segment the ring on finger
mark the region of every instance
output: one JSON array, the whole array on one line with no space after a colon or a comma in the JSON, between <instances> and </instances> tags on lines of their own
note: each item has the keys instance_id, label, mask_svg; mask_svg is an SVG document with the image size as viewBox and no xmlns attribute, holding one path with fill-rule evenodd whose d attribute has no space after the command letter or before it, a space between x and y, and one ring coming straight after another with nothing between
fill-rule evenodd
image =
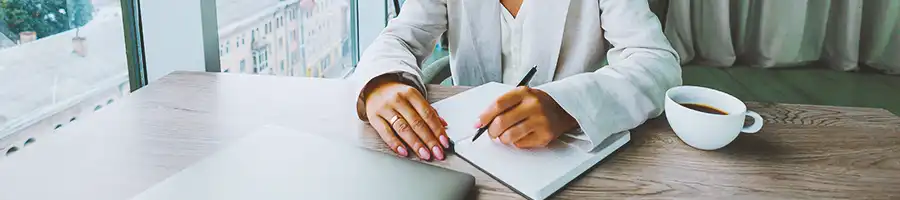
<instances>
[{"instance_id":1,"label":"ring on finger","mask_svg":"<svg viewBox=\"0 0 900 200\"><path fill-rule=\"evenodd\" d=\"M400 116L398 115L394 115L391 119L390 117L389 123L391 127L394 127L394 124L398 121L400 120Z\"/></svg>"}]
</instances>

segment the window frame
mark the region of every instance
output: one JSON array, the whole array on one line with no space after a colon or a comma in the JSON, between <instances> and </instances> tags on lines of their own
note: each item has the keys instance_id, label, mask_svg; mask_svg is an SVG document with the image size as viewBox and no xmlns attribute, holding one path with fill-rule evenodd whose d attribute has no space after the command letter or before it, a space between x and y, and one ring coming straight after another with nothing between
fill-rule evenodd
<instances>
[{"instance_id":1,"label":"window frame","mask_svg":"<svg viewBox=\"0 0 900 200\"><path fill-rule=\"evenodd\" d=\"M120 4L122 11L122 16L124 39L125 43L126 63L128 70L129 87L130 92L133 92L148 84L148 79L146 65L146 58L144 54L144 39L142 22L140 4L140 0L120 0Z\"/></svg>"}]
</instances>

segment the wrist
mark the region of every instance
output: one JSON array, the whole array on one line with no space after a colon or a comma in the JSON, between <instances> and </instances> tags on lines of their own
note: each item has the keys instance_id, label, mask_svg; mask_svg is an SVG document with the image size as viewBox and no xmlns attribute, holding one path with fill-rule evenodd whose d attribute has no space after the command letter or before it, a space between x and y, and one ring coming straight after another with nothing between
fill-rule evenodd
<instances>
[{"instance_id":1,"label":"wrist","mask_svg":"<svg viewBox=\"0 0 900 200\"><path fill-rule=\"evenodd\" d=\"M409 80L408 78L404 78L403 74L399 73L388 73L376 77L371 79L364 88L360 96L361 100L367 100L373 92L377 92L380 88L387 87L394 85L403 85L415 88L421 92L422 92L417 83L413 80Z\"/></svg>"},{"instance_id":2,"label":"wrist","mask_svg":"<svg viewBox=\"0 0 900 200\"><path fill-rule=\"evenodd\" d=\"M554 125L555 132L559 133L571 130L576 128L579 126L577 120L559 105L549 94L539 89L533 89L535 93L541 100L543 102L550 113L550 117L554 118Z\"/></svg>"},{"instance_id":3,"label":"wrist","mask_svg":"<svg viewBox=\"0 0 900 200\"><path fill-rule=\"evenodd\" d=\"M389 74L385 74L374 78L367 83L364 87L360 97L364 102L368 100L370 96L380 88L392 83L399 83L400 81L396 79L393 75Z\"/></svg>"}]
</instances>

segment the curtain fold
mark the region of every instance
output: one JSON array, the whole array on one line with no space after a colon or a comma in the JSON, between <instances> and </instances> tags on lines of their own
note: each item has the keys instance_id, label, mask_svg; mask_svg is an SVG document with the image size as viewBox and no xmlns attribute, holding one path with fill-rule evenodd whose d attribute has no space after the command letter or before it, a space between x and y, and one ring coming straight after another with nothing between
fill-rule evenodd
<instances>
[{"instance_id":1,"label":"curtain fold","mask_svg":"<svg viewBox=\"0 0 900 200\"><path fill-rule=\"evenodd\" d=\"M706 65L719 66L747 65L766 68L777 68L803 65L822 60L831 68L844 71L858 70L861 63L891 74L900 74L900 9L900 0L843 0L839 1L811 0L670 0L666 11L665 32L676 51L681 55L683 64L689 62Z\"/></svg>"}]
</instances>

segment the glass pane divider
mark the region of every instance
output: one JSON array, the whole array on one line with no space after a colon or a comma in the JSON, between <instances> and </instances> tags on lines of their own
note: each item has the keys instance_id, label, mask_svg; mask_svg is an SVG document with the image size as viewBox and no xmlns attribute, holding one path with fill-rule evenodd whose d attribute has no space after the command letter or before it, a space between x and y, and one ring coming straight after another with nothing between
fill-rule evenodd
<instances>
[{"instance_id":1,"label":"glass pane divider","mask_svg":"<svg viewBox=\"0 0 900 200\"><path fill-rule=\"evenodd\" d=\"M128 71L128 80L131 92L135 91L148 84L146 65L146 59L144 53L143 29L141 25L140 0L120 0L122 12L123 28L125 44L126 56Z\"/></svg>"}]
</instances>

